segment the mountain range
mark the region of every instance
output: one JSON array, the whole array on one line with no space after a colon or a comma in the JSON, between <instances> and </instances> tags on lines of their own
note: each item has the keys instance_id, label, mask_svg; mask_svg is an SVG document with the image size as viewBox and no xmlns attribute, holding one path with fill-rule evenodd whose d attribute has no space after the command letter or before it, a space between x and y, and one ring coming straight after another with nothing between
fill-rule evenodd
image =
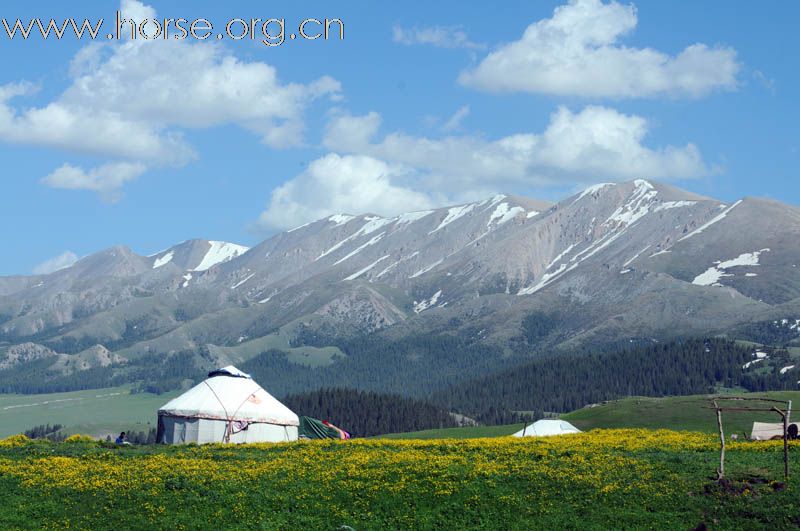
<instances>
[{"instance_id":1,"label":"mountain range","mask_svg":"<svg viewBox=\"0 0 800 531\"><path fill-rule=\"evenodd\" d=\"M279 353L288 363L308 368L336 366L352 356L342 344L362 337L387 344L422 335L447 335L481 347L501 365L511 358L560 353L602 345L729 333L754 322L776 323L800 334L800 208L772 200L748 197L729 204L663 184L638 180L624 183L596 185L555 204L522 197L500 195L477 202L386 217L373 214L336 214L278 234L251 248L226 242L191 240L146 257L120 245L83 258L70 267L45 275L0 277L0 376L35 370L51 380L100 368L121 374L138 364L158 364L180 353L199 353L186 359L199 368L245 362L267 351ZM415 351L400 354L413 365Z\"/></svg>"}]
</instances>

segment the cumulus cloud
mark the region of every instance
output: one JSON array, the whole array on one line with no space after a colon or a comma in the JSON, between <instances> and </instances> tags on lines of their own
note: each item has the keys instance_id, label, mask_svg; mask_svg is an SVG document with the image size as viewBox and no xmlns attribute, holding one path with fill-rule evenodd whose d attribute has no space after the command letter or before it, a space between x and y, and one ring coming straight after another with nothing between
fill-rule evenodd
<instances>
[{"instance_id":1,"label":"cumulus cloud","mask_svg":"<svg viewBox=\"0 0 800 531\"><path fill-rule=\"evenodd\" d=\"M435 47L444 48L485 49L486 45L481 43L477 43L470 40L465 32L461 28L452 26L438 26L406 29L399 26L393 26L393 41L405 45L430 45Z\"/></svg>"},{"instance_id":2,"label":"cumulus cloud","mask_svg":"<svg viewBox=\"0 0 800 531\"><path fill-rule=\"evenodd\" d=\"M312 162L304 172L272 191L268 207L261 215L258 223L261 228L270 230L290 228L337 213L361 213L370 212L388 216L404 212L429 208L436 201L431 195L396 184L396 181L406 182L412 177L407 169L371 157L330 153Z\"/></svg>"},{"instance_id":3,"label":"cumulus cloud","mask_svg":"<svg viewBox=\"0 0 800 531\"><path fill-rule=\"evenodd\" d=\"M551 18L538 21L527 27L520 40L502 46L488 55L474 68L462 72L459 79L462 84L488 91L525 92L570 96L617 98L634 98L668 96L701 97L716 89L735 89L740 66L736 63L736 50L726 47L710 47L705 44L692 44L674 56L649 48L627 47L620 43L621 38L632 31L637 26L637 14L634 5L623 5L614 1L607 4L599 0L572 0L567 4L556 8Z\"/></svg>"},{"instance_id":4,"label":"cumulus cloud","mask_svg":"<svg viewBox=\"0 0 800 531\"><path fill-rule=\"evenodd\" d=\"M341 115L333 118L325 130L324 145L330 150L366 155L427 173L424 183L435 190L444 191L491 187L508 192L523 185L527 187L572 186L602 179L616 181L643 177L655 179L688 179L707 175L713 171L704 161L699 149L693 144L655 148L644 145L650 124L645 119L600 106L588 106L576 113L562 106L552 114L547 128L541 133L524 132L494 139L471 135L452 135L434 139L393 132L379 139L380 115L372 113L362 116Z\"/></svg>"},{"instance_id":5,"label":"cumulus cloud","mask_svg":"<svg viewBox=\"0 0 800 531\"><path fill-rule=\"evenodd\" d=\"M65 251L60 255L42 262L33 268L33 274L38 275L46 275L71 266L78 260L78 256L73 251Z\"/></svg>"},{"instance_id":6,"label":"cumulus cloud","mask_svg":"<svg viewBox=\"0 0 800 531\"><path fill-rule=\"evenodd\" d=\"M303 142L305 110L312 101L326 96L335 98L340 92L340 83L327 75L306 84L281 82L274 67L262 62L240 60L220 45L209 42L130 39L112 44L90 44L75 55L69 69L70 85L52 101L40 107L14 106L14 99L31 94L35 87L23 82L0 86L0 141L42 146L119 161L156 166L180 166L193 159L196 153L184 138L184 131L232 124L253 132L267 147L282 148L299 145ZM122 2L122 16L139 20L157 16L152 8L134 0Z\"/></svg>"},{"instance_id":7,"label":"cumulus cloud","mask_svg":"<svg viewBox=\"0 0 800 531\"><path fill-rule=\"evenodd\" d=\"M114 202L120 199L121 189L124 184L139 177L147 168L143 164L137 163L120 162L105 164L87 171L81 168L68 164L64 164L42 179L43 183L53 188L76 190L87 190L98 192L105 201Z\"/></svg>"},{"instance_id":8,"label":"cumulus cloud","mask_svg":"<svg viewBox=\"0 0 800 531\"><path fill-rule=\"evenodd\" d=\"M386 215L475 200L497 192L522 192L535 188L572 188L600 181L622 181L637 178L662 179L689 179L710 174L715 170L707 165L697 147L692 144L655 148L644 145L650 127L644 118L599 106L588 106L577 112L561 107L551 115L549 125L540 133L525 132L494 139L471 135L425 138L394 132L380 138L381 116L376 112L355 116L340 112L331 117L324 133L323 144L332 152L312 162L305 171L273 191L268 207L259 220L259 227L270 230L290 228L340 212L355 213L369 212Z\"/></svg>"},{"instance_id":9,"label":"cumulus cloud","mask_svg":"<svg viewBox=\"0 0 800 531\"><path fill-rule=\"evenodd\" d=\"M372 139L377 133L380 127L382 120L379 113L372 111L365 115L356 116L341 112L335 113L327 123L322 142L325 147L335 150L354 152L358 151L369 145Z\"/></svg>"}]
</instances>

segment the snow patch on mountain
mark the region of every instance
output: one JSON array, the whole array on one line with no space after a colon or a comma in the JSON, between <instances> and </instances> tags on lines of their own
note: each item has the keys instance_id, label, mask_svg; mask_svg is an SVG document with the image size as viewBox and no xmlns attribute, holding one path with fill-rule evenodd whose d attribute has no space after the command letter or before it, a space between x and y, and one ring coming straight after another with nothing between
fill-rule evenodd
<instances>
[{"instance_id":1,"label":"snow patch on mountain","mask_svg":"<svg viewBox=\"0 0 800 531\"><path fill-rule=\"evenodd\" d=\"M433 230L428 233L433 234L458 219L464 216L470 212L476 207L476 203L471 203L465 205L449 208L448 213L439 225Z\"/></svg>"},{"instance_id":2,"label":"snow patch on mountain","mask_svg":"<svg viewBox=\"0 0 800 531\"><path fill-rule=\"evenodd\" d=\"M361 236L369 234L394 221L393 219L390 219L378 217L364 217L363 219L367 221L360 229L346 238L338 242L328 249L322 252L315 260L316 261L321 259L344 246L347 243L356 239ZM337 264L351 256L352 254L347 257L335 263ZM357 253L362 247L356 250ZM365 245L371 245L369 242Z\"/></svg>"},{"instance_id":3,"label":"snow patch on mountain","mask_svg":"<svg viewBox=\"0 0 800 531\"><path fill-rule=\"evenodd\" d=\"M335 266L345 261L354 256L367 247L373 245L381 240L385 234L385 232L382 232L365 243L361 245L351 252L339 260L334 263Z\"/></svg>"},{"instance_id":4,"label":"snow patch on mountain","mask_svg":"<svg viewBox=\"0 0 800 531\"><path fill-rule=\"evenodd\" d=\"M291 233L298 230L311 225L316 222L315 221L311 221L311 222L306 223L290 229L286 230L286 233Z\"/></svg>"},{"instance_id":5,"label":"snow patch on mountain","mask_svg":"<svg viewBox=\"0 0 800 531\"><path fill-rule=\"evenodd\" d=\"M397 224L409 224L419 220L433 213L434 211L429 210L423 211L410 212L399 215L396 219Z\"/></svg>"},{"instance_id":6,"label":"snow patch on mountain","mask_svg":"<svg viewBox=\"0 0 800 531\"><path fill-rule=\"evenodd\" d=\"M692 282L692 284L702 286L710 286L721 287L720 280L724 277L733 275L727 274L722 270L712 267L699 275L698 274Z\"/></svg>"},{"instance_id":7,"label":"snow patch on mountain","mask_svg":"<svg viewBox=\"0 0 800 531\"><path fill-rule=\"evenodd\" d=\"M653 257L665 254L668 254L672 252L671 250L667 249L659 251L658 251L650 255L649 258L653 258Z\"/></svg>"},{"instance_id":8,"label":"snow patch on mountain","mask_svg":"<svg viewBox=\"0 0 800 531\"><path fill-rule=\"evenodd\" d=\"M648 245L635 255L624 263L622 267L626 267L633 263L638 257L648 249L650 248L650 247L649 243Z\"/></svg>"},{"instance_id":9,"label":"snow patch on mountain","mask_svg":"<svg viewBox=\"0 0 800 531\"><path fill-rule=\"evenodd\" d=\"M722 286L719 282L723 277L734 276L726 272L726 270L735 267L741 267L746 266L751 267L759 265L759 258L762 253L770 251L769 247L761 250L748 253L742 253L737 257L729 260L716 262L716 265L711 267L696 277L691 283L702 286Z\"/></svg>"},{"instance_id":10,"label":"snow patch on mountain","mask_svg":"<svg viewBox=\"0 0 800 531\"><path fill-rule=\"evenodd\" d=\"M173 259L174 255L174 251L169 251L169 252L155 260L152 267L155 269L159 268L167 264Z\"/></svg>"},{"instance_id":11,"label":"snow patch on mountain","mask_svg":"<svg viewBox=\"0 0 800 531\"><path fill-rule=\"evenodd\" d=\"M617 209L608 219L606 223L615 222L622 223L630 226L650 212L655 198L658 192L648 181L639 179L634 182L635 188L628 201Z\"/></svg>"},{"instance_id":12,"label":"snow patch on mountain","mask_svg":"<svg viewBox=\"0 0 800 531\"><path fill-rule=\"evenodd\" d=\"M498 194L474 205L477 207L482 207L488 205L486 208L487 210L501 201L503 201L507 196L503 194Z\"/></svg>"},{"instance_id":13,"label":"snow patch on mountain","mask_svg":"<svg viewBox=\"0 0 800 531\"><path fill-rule=\"evenodd\" d=\"M249 248L244 246L222 241L209 241L210 248L200 263L193 270L200 272L205 271L216 265L229 261L247 252Z\"/></svg>"},{"instance_id":14,"label":"snow patch on mountain","mask_svg":"<svg viewBox=\"0 0 800 531\"><path fill-rule=\"evenodd\" d=\"M574 202L580 201L580 200L588 195L594 194L599 191L606 187L616 185L613 183L601 183L590 186L581 192Z\"/></svg>"},{"instance_id":15,"label":"snow patch on mountain","mask_svg":"<svg viewBox=\"0 0 800 531\"><path fill-rule=\"evenodd\" d=\"M232 286L231 285L231 289L236 289L241 286L249 280L255 276L255 273L252 273L242 280L236 283Z\"/></svg>"},{"instance_id":16,"label":"snow patch on mountain","mask_svg":"<svg viewBox=\"0 0 800 531\"><path fill-rule=\"evenodd\" d=\"M718 263L717 268L725 269L740 266L758 266L760 254L771 251L769 248L765 248L751 253L743 253L736 258Z\"/></svg>"},{"instance_id":17,"label":"snow patch on mountain","mask_svg":"<svg viewBox=\"0 0 800 531\"><path fill-rule=\"evenodd\" d=\"M567 264L562 264L556 271L549 273L545 272L540 279L535 285L520 289L517 294L519 296L532 294L542 289L564 274L576 268L578 264L573 264L568 267Z\"/></svg>"},{"instance_id":18,"label":"snow patch on mountain","mask_svg":"<svg viewBox=\"0 0 800 531\"><path fill-rule=\"evenodd\" d=\"M413 311L418 314L436 305L443 291L440 289L429 298L429 299L418 302L414 301Z\"/></svg>"},{"instance_id":19,"label":"snow patch on mountain","mask_svg":"<svg viewBox=\"0 0 800 531\"><path fill-rule=\"evenodd\" d=\"M575 248L577 244L571 244L554 258L547 266L544 270L548 270L552 267L558 262L566 255Z\"/></svg>"},{"instance_id":20,"label":"snow patch on mountain","mask_svg":"<svg viewBox=\"0 0 800 531\"><path fill-rule=\"evenodd\" d=\"M360 228L354 235L355 236L368 235L393 222L395 219L388 218L376 217L367 217L363 218L368 222Z\"/></svg>"},{"instance_id":21,"label":"snow patch on mountain","mask_svg":"<svg viewBox=\"0 0 800 531\"><path fill-rule=\"evenodd\" d=\"M725 208L722 212L703 225L692 232L682 237L678 240L679 242L701 233L710 227L723 219L737 206L743 201L739 200L729 207Z\"/></svg>"},{"instance_id":22,"label":"snow patch on mountain","mask_svg":"<svg viewBox=\"0 0 800 531\"><path fill-rule=\"evenodd\" d=\"M348 281L352 281L361 276L373 268L382 261L389 257L391 255L385 255L364 268L348 276L344 280Z\"/></svg>"},{"instance_id":23,"label":"snow patch on mountain","mask_svg":"<svg viewBox=\"0 0 800 531\"><path fill-rule=\"evenodd\" d=\"M345 224L352 220L356 217L351 215L345 214L334 214L328 218L328 222L334 222L335 226L339 226Z\"/></svg>"},{"instance_id":24,"label":"snow patch on mountain","mask_svg":"<svg viewBox=\"0 0 800 531\"><path fill-rule=\"evenodd\" d=\"M432 264L420 270L408 277L410 279L416 278L430 271L439 265L443 262L443 259L440 259Z\"/></svg>"},{"instance_id":25,"label":"snow patch on mountain","mask_svg":"<svg viewBox=\"0 0 800 531\"><path fill-rule=\"evenodd\" d=\"M698 203L695 201L687 201L684 200L680 201L670 201L664 202L656 206L653 212L657 212L670 209L684 207L692 206Z\"/></svg>"},{"instance_id":26,"label":"snow patch on mountain","mask_svg":"<svg viewBox=\"0 0 800 531\"><path fill-rule=\"evenodd\" d=\"M380 278L386 274L399 265L400 261L396 261L391 264L385 268L374 277L376 278Z\"/></svg>"},{"instance_id":27,"label":"snow patch on mountain","mask_svg":"<svg viewBox=\"0 0 800 531\"><path fill-rule=\"evenodd\" d=\"M497 225L501 225L512 219L525 210L520 206L510 207L508 203L504 202L498 205L490 216L486 227L491 227L492 223L496 221Z\"/></svg>"}]
</instances>

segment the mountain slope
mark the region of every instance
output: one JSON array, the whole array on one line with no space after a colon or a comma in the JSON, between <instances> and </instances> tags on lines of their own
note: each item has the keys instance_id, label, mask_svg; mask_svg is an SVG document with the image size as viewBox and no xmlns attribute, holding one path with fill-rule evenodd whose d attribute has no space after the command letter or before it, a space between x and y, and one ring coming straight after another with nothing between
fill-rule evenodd
<instances>
[{"instance_id":1,"label":"mountain slope","mask_svg":"<svg viewBox=\"0 0 800 531\"><path fill-rule=\"evenodd\" d=\"M450 334L502 354L485 367L500 366L511 356L527 356L538 351L643 340L720 333L752 321L800 318L800 208L751 197L728 205L669 186L638 180L629 183L597 185L553 205L525 198L499 195L479 202L394 216L336 214L276 235L250 249L225 242L190 240L146 258L120 246L86 257L69 268L44 276L0 278L0 360L10 372L35 362L57 376L100 366L95 354L100 347L112 353L111 371L123 375L138 363L191 351L198 366L244 361L272 347L284 352L306 345L304 352L328 353L313 363L351 363L333 350L313 351L371 335L399 345L407 337ZM553 325L526 336L524 320L531 316ZM87 363L63 364L64 356L76 356Z\"/></svg>"}]
</instances>

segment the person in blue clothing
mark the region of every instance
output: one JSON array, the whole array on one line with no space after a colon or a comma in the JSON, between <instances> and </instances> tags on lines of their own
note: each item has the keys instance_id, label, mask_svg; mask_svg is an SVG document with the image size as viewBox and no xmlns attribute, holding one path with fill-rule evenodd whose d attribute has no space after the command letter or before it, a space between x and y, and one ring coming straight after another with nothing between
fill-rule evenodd
<instances>
[{"instance_id":1,"label":"person in blue clothing","mask_svg":"<svg viewBox=\"0 0 800 531\"><path fill-rule=\"evenodd\" d=\"M126 444L130 444L126 439L126 433L122 431L115 441L115 444L121 445Z\"/></svg>"}]
</instances>

